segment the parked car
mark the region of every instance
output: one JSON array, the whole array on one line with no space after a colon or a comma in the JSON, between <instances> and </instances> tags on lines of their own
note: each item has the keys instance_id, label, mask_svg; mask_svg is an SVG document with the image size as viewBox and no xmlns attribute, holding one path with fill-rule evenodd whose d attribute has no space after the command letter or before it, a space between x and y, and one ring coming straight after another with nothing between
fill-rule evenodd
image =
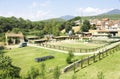
<instances>
[{"instance_id":1,"label":"parked car","mask_svg":"<svg viewBox=\"0 0 120 79\"><path fill-rule=\"evenodd\" d=\"M19 47L26 47L27 46L27 42L22 42L24 43L20 43Z\"/></svg>"}]
</instances>

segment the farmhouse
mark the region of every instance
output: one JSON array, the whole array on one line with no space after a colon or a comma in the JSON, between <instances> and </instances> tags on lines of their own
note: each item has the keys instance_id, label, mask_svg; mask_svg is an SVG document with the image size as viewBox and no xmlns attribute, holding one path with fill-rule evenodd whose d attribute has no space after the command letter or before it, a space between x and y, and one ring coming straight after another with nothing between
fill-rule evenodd
<instances>
[{"instance_id":1,"label":"farmhouse","mask_svg":"<svg viewBox=\"0 0 120 79\"><path fill-rule=\"evenodd\" d=\"M18 44L24 42L24 35L21 33L15 34L17 33L6 33L5 35L6 41L6 45L14 44Z\"/></svg>"}]
</instances>

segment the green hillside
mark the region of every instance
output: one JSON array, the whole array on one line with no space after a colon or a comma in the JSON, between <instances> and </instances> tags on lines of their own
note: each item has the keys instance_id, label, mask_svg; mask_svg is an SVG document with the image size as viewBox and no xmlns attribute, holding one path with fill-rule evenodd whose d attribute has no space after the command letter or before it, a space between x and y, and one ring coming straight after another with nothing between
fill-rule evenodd
<instances>
[{"instance_id":1,"label":"green hillside","mask_svg":"<svg viewBox=\"0 0 120 79\"><path fill-rule=\"evenodd\" d=\"M103 15L93 16L86 16L82 18L84 19L97 19L108 18L112 20L120 20L120 14L101 14Z\"/></svg>"}]
</instances>

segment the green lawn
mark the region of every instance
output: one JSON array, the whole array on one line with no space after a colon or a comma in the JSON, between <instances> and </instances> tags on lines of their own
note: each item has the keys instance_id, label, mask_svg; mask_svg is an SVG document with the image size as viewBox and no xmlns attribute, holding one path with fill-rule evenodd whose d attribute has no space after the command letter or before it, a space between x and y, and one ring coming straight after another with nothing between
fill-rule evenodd
<instances>
[{"instance_id":1,"label":"green lawn","mask_svg":"<svg viewBox=\"0 0 120 79\"><path fill-rule=\"evenodd\" d=\"M46 70L49 70L49 68L55 68L55 66L60 66L62 68L66 66L67 64L65 60L66 60L67 54L62 53L53 51L47 50L42 49L33 47L26 47L22 48L18 48L10 50L7 50L9 51L5 54L11 57L13 61L13 64L19 67L21 67L22 71L21 69L21 75L25 75L28 70L30 70L31 67L35 67L36 68L40 66L41 62L39 63L35 62L34 59L34 58L48 55L52 55L55 56L55 59L52 59L44 61L44 62L46 65ZM98 72L103 72L105 78L103 79L120 79L120 52L115 52L117 53L112 54L105 58L104 58L100 61L90 65L88 67L81 69L77 72L76 73L77 79L98 79L97 76ZM61 79L72 79L73 71L70 71L66 73L61 75L60 78ZM80 59L81 57L82 56L77 56L74 58Z\"/></svg>"},{"instance_id":2,"label":"green lawn","mask_svg":"<svg viewBox=\"0 0 120 79\"><path fill-rule=\"evenodd\" d=\"M98 72L103 72L104 76L104 79L120 79L120 50L119 52L115 52L117 53L112 54L109 56L105 58L102 58L104 59L100 61L90 65L91 66L85 67L87 68L82 69L75 73L77 74L75 74L77 77L77 79L98 79L97 74L98 76ZM61 75L60 79L72 79L73 71L71 71L66 73L62 75Z\"/></svg>"},{"instance_id":3,"label":"green lawn","mask_svg":"<svg viewBox=\"0 0 120 79\"><path fill-rule=\"evenodd\" d=\"M62 68L66 66L67 65L66 60L66 59L68 55L63 53L49 50L41 49L42 48L29 47L25 47L23 48L18 48L10 50L7 51L6 55L10 56L12 58L13 64L14 65L19 67L23 70L21 70L21 75L25 75L26 74L28 70L30 70L31 67L40 67L41 62L39 63L35 62L35 60L33 60L37 57L40 57L50 55L52 55L56 57L53 59L47 60L43 62L46 64L46 68L47 70L55 68L57 66L61 67ZM81 57L82 56L77 56L74 58L80 59Z\"/></svg>"},{"instance_id":4,"label":"green lawn","mask_svg":"<svg viewBox=\"0 0 120 79\"><path fill-rule=\"evenodd\" d=\"M90 49L100 47L105 45L109 43L110 42L102 41L95 41L89 42L85 42L78 40L75 41L71 40L73 41L69 40L71 41L67 40L69 41L64 41L60 42L50 43L50 44L54 45L67 47L74 48L88 49Z\"/></svg>"},{"instance_id":5,"label":"green lawn","mask_svg":"<svg viewBox=\"0 0 120 79\"><path fill-rule=\"evenodd\" d=\"M90 49L100 47L106 44L97 44L85 43L72 44L66 44L68 43L59 45L60 46L68 47L77 48L86 49Z\"/></svg>"}]
</instances>

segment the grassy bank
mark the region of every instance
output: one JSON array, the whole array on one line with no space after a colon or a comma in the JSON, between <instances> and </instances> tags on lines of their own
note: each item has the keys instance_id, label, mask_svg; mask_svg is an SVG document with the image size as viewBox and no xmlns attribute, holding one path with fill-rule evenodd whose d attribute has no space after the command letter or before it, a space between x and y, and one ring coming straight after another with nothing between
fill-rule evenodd
<instances>
[{"instance_id":1,"label":"grassy bank","mask_svg":"<svg viewBox=\"0 0 120 79\"><path fill-rule=\"evenodd\" d=\"M97 75L98 75L99 72L102 72L104 76L104 79L120 79L120 58L119 60L120 56L120 51L115 53L114 53L98 62L95 63L87 67L82 69L75 73L75 74L77 78L78 79L98 79ZM73 71L71 71L66 73L62 75L61 75L60 79L72 79L72 75L74 74Z\"/></svg>"}]
</instances>

